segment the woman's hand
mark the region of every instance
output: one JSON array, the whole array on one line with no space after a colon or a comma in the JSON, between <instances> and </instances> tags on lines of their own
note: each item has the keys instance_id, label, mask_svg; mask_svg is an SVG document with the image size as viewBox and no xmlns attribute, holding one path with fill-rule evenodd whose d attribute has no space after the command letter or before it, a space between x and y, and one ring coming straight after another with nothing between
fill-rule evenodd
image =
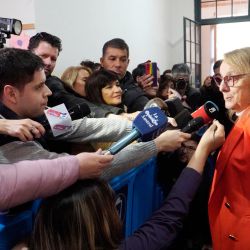
<instances>
[{"instance_id":1,"label":"woman's hand","mask_svg":"<svg viewBox=\"0 0 250 250\"><path fill-rule=\"evenodd\" d=\"M205 163L210 153L217 149L219 147L224 143L225 139L225 135L224 126L219 123L218 121L214 120L212 124L206 131L203 135L191 159L188 164L188 167L195 169L197 172L202 173L204 168Z\"/></svg>"},{"instance_id":2,"label":"woman's hand","mask_svg":"<svg viewBox=\"0 0 250 250\"><path fill-rule=\"evenodd\" d=\"M212 124L206 131L203 135L200 141L198 146L201 148L202 148L208 152L209 153L213 152L215 150L223 144L225 140L225 135L224 126L221 124L216 120L214 120Z\"/></svg>"}]
</instances>

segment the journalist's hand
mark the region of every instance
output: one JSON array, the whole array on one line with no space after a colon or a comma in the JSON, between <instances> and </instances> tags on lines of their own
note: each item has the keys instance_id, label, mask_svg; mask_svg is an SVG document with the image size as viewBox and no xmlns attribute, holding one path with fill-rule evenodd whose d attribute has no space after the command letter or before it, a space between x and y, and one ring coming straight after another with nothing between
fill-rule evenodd
<instances>
[{"instance_id":1,"label":"journalist's hand","mask_svg":"<svg viewBox=\"0 0 250 250\"><path fill-rule=\"evenodd\" d=\"M81 153L75 156L78 158L80 165L80 179L87 179L96 178L100 176L105 168L107 168L113 159L113 156L111 155L103 155L101 150L96 151L98 152L92 153Z\"/></svg>"},{"instance_id":2,"label":"journalist's hand","mask_svg":"<svg viewBox=\"0 0 250 250\"><path fill-rule=\"evenodd\" d=\"M189 139L190 139L191 135L187 133L184 133L179 130L167 130L158 137L155 139L154 139L158 152L164 151L167 152L173 151L179 148L183 142Z\"/></svg>"},{"instance_id":3,"label":"journalist's hand","mask_svg":"<svg viewBox=\"0 0 250 250\"><path fill-rule=\"evenodd\" d=\"M35 138L40 138L45 132L45 130L43 126L39 123L30 119L13 120L1 119L0 120L0 133L10 135L8 136L18 137L20 140L25 141L30 141L34 139Z\"/></svg>"}]
</instances>

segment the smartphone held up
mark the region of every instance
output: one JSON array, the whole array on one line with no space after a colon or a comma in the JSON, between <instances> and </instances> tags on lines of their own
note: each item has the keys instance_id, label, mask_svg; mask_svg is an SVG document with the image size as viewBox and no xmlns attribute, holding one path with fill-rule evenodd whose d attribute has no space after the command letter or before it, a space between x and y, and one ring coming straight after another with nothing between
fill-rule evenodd
<instances>
[{"instance_id":1,"label":"smartphone held up","mask_svg":"<svg viewBox=\"0 0 250 250\"><path fill-rule=\"evenodd\" d=\"M157 63L155 62L146 62L145 65L145 74L150 75L151 75L155 78L153 78L153 83L152 87L156 87L158 86L157 71Z\"/></svg>"}]
</instances>

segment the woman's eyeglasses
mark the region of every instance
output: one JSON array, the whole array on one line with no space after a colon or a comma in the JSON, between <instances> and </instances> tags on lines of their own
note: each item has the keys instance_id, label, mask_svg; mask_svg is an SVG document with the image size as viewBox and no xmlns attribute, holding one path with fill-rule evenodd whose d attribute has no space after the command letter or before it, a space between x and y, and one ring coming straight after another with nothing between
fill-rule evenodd
<instances>
[{"instance_id":1,"label":"woman's eyeglasses","mask_svg":"<svg viewBox=\"0 0 250 250\"><path fill-rule=\"evenodd\" d=\"M250 73L247 73L245 74L234 75L226 76L221 80L220 84L221 83L223 79L224 84L229 87L233 87L236 82L240 79L248 75L250 75Z\"/></svg>"}]
</instances>

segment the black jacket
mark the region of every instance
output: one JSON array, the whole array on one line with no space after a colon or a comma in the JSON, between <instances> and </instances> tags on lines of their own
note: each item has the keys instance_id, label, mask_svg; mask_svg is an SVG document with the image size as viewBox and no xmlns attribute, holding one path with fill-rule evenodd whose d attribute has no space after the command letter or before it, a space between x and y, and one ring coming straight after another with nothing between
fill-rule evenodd
<instances>
[{"instance_id":1,"label":"black jacket","mask_svg":"<svg viewBox=\"0 0 250 250\"><path fill-rule=\"evenodd\" d=\"M187 103L191 108L191 110L192 112L199 108L202 105L201 96L199 89L195 88L191 86L187 86L189 87L187 88L185 93L186 97L186 101Z\"/></svg>"},{"instance_id":2,"label":"black jacket","mask_svg":"<svg viewBox=\"0 0 250 250\"><path fill-rule=\"evenodd\" d=\"M144 107L149 100L145 95L145 92L135 83L131 74L127 71L123 79L119 80L120 84L121 87L123 91L122 100L123 104L127 107L128 110L126 111L129 113L137 111L140 111L144 109Z\"/></svg>"},{"instance_id":3,"label":"black jacket","mask_svg":"<svg viewBox=\"0 0 250 250\"><path fill-rule=\"evenodd\" d=\"M83 97L82 97L78 95L72 91L66 90L62 82L58 77L52 76L48 76L46 80L46 84L52 92L52 95L48 97L48 106L52 107L58 105L62 103L64 103L67 108L68 109L69 109L78 104L82 103L86 103L89 107L91 111L91 117L100 118L106 117L107 115L111 113L115 114L119 114L123 112L120 108L115 107L103 104L98 105L98 106L90 102Z\"/></svg>"}]
</instances>

